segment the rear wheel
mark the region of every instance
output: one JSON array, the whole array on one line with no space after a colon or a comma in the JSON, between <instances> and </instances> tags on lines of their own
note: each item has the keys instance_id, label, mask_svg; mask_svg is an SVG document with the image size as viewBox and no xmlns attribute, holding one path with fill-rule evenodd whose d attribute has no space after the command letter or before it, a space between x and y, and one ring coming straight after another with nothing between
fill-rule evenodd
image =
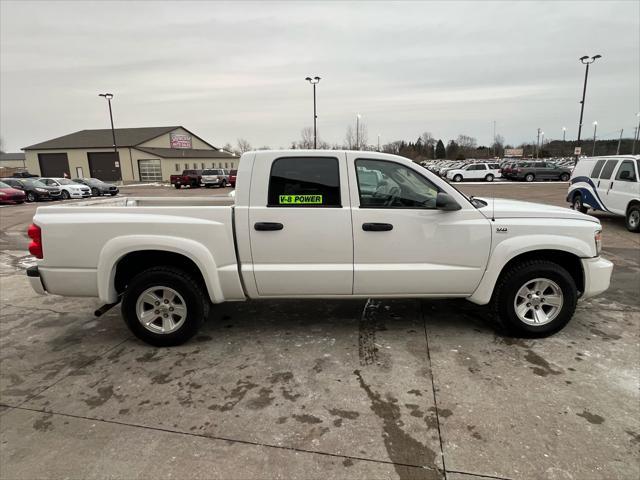
<instances>
[{"instance_id":1,"label":"rear wheel","mask_svg":"<svg viewBox=\"0 0 640 480\"><path fill-rule=\"evenodd\" d=\"M569 180L570 176L568 173L563 173L562 175L561 173L560 180L564 182L565 182Z\"/></svg>"},{"instance_id":2,"label":"rear wheel","mask_svg":"<svg viewBox=\"0 0 640 480\"><path fill-rule=\"evenodd\" d=\"M462 181L463 178L462 175L458 174L454 176L454 179L453 177L454 182L458 182Z\"/></svg>"},{"instance_id":3,"label":"rear wheel","mask_svg":"<svg viewBox=\"0 0 640 480\"><path fill-rule=\"evenodd\" d=\"M588 208L583 205L582 197L579 193L574 196L571 206L571 208L582 213L586 213L588 212Z\"/></svg>"},{"instance_id":4,"label":"rear wheel","mask_svg":"<svg viewBox=\"0 0 640 480\"><path fill-rule=\"evenodd\" d=\"M174 186L176 189L180 189L181 188L181 184L177 183L175 183Z\"/></svg>"},{"instance_id":5,"label":"rear wheel","mask_svg":"<svg viewBox=\"0 0 640 480\"><path fill-rule=\"evenodd\" d=\"M221 188L225 188L227 187L227 183L226 180L223 180L221 184Z\"/></svg>"},{"instance_id":6,"label":"rear wheel","mask_svg":"<svg viewBox=\"0 0 640 480\"><path fill-rule=\"evenodd\" d=\"M487 176L486 174L485 181L490 182L492 182L494 179L494 175L490 174L488 174Z\"/></svg>"},{"instance_id":7,"label":"rear wheel","mask_svg":"<svg viewBox=\"0 0 640 480\"><path fill-rule=\"evenodd\" d=\"M626 216L626 227L629 231L634 232L640 232L640 205L633 205L628 208Z\"/></svg>"},{"instance_id":8,"label":"rear wheel","mask_svg":"<svg viewBox=\"0 0 640 480\"><path fill-rule=\"evenodd\" d=\"M526 175L525 176L525 181L530 182L534 181L535 177L534 174L530 173Z\"/></svg>"},{"instance_id":9,"label":"rear wheel","mask_svg":"<svg viewBox=\"0 0 640 480\"><path fill-rule=\"evenodd\" d=\"M132 279L124 295L122 303L122 312L125 322L133 333L142 340L154 346L170 346L182 344L196 334L208 312L208 301L205 297L202 286L192 276L177 268L171 267L154 267L140 273Z\"/></svg>"},{"instance_id":10,"label":"rear wheel","mask_svg":"<svg viewBox=\"0 0 640 480\"><path fill-rule=\"evenodd\" d=\"M577 288L573 278L561 265L545 260L530 260L511 266L500 278L494 291L493 302L498 320L508 333L523 337L544 337L552 334L563 328L573 316L577 301Z\"/></svg>"}]
</instances>

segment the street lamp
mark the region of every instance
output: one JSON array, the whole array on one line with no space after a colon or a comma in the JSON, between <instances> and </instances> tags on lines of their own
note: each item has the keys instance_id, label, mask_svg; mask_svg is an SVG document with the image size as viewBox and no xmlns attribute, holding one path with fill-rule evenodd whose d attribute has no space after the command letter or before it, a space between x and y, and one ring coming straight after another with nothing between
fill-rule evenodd
<instances>
[{"instance_id":1,"label":"street lamp","mask_svg":"<svg viewBox=\"0 0 640 480\"><path fill-rule=\"evenodd\" d=\"M316 86L322 78L316 76L312 78L310 77L306 77L305 80L312 84L313 88L313 106L314 116L313 120L314 130L314 149L318 148L317 147L317 128L316 121L317 123L316 102Z\"/></svg>"},{"instance_id":2,"label":"street lamp","mask_svg":"<svg viewBox=\"0 0 640 480\"><path fill-rule=\"evenodd\" d=\"M562 127L563 133L563 141L561 149L561 156L564 156L565 143L566 137L566 127Z\"/></svg>"},{"instance_id":3,"label":"street lamp","mask_svg":"<svg viewBox=\"0 0 640 480\"><path fill-rule=\"evenodd\" d=\"M540 142L540 135L542 131L541 128L538 128L537 131L536 150L536 158L539 158Z\"/></svg>"},{"instance_id":4,"label":"street lamp","mask_svg":"<svg viewBox=\"0 0 640 480\"><path fill-rule=\"evenodd\" d=\"M635 129L635 134L632 149L632 155L636 153L635 152L636 144L639 138L640 134L640 112L635 115L638 117L638 125Z\"/></svg>"},{"instance_id":5,"label":"street lamp","mask_svg":"<svg viewBox=\"0 0 640 480\"><path fill-rule=\"evenodd\" d=\"M360 150L359 135L359 121L362 115L358 114L356 116L356 146L357 150Z\"/></svg>"},{"instance_id":6,"label":"street lamp","mask_svg":"<svg viewBox=\"0 0 640 480\"><path fill-rule=\"evenodd\" d=\"M584 81L583 91L581 103L581 107L579 125L578 135L577 140L577 146L581 146L581 133L583 118L585 100L589 67L593 63L598 59L602 57L601 55L596 55L591 57L587 56L584 56L579 59L582 64L586 65Z\"/></svg>"},{"instance_id":7,"label":"street lamp","mask_svg":"<svg viewBox=\"0 0 640 480\"><path fill-rule=\"evenodd\" d=\"M380 138L381 134L378 134L377 137L377 151L380 152Z\"/></svg>"},{"instance_id":8,"label":"street lamp","mask_svg":"<svg viewBox=\"0 0 640 480\"><path fill-rule=\"evenodd\" d=\"M592 157L595 156L596 138L597 126L598 122L596 121L593 122L594 127L593 140L593 144Z\"/></svg>"},{"instance_id":9,"label":"street lamp","mask_svg":"<svg viewBox=\"0 0 640 480\"><path fill-rule=\"evenodd\" d=\"M104 93L99 95L107 100L108 104L112 136L114 152L115 157L114 161L119 161L118 149L117 148L115 132L112 112L111 101L113 99L114 95L110 93Z\"/></svg>"}]
</instances>

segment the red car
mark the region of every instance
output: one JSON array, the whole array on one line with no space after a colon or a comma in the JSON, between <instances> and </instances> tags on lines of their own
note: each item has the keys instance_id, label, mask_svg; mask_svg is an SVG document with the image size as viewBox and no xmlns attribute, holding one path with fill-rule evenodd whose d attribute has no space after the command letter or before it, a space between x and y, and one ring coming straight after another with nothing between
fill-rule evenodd
<instances>
[{"instance_id":1,"label":"red car","mask_svg":"<svg viewBox=\"0 0 640 480\"><path fill-rule=\"evenodd\" d=\"M170 182L176 189L180 189L183 186L189 186L193 188L197 188L200 187L201 183L202 170L197 170L185 170L179 175L170 175Z\"/></svg>"},{"instance_id":2,"label":"red car","mask_svg":"<svg viewBox=\"0 0 640 480\"><path fill-rule=\"evenodd\" d=\"M235 168L234 170L230 170L229 175L229 182L231 187L235 189L236 183L237 170Z\"/></svg>"},{"instance_id":3,"label":"red car","mask_svg":"<svg viewBox=\"0 0 640 480\"><path fill-rule=\"evenodd\" d=\"M4 182L0 182L0 204L21 204L25 202L25 194L23 191L13 188Z\"/></svg>"}]
</instances>

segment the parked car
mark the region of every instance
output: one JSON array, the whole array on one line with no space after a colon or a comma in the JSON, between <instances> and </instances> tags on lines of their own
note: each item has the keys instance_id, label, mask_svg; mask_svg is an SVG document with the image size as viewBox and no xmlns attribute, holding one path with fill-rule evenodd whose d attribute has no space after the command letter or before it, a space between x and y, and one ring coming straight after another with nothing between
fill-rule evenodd
<instances>
[{"instance_id":1,"label":"parked car","mask_svg":"<svg viewBox=\"0 0 640 480\"><path fill-rule=\"evenodd\" d=\"M447 178L455 182L459 182L463 180L482 180L491 182L496 178L502 177L501 176L499 165L495 163L472 163L461 168L449 170L446 175Z\"/></svg>"},{"instance_id":2,"label":"parked car","mask_svg":"<svg viewBox=\"0 0 640 480\"><path fill-rule=\"evenodd\" d=\"M211 303L277 298L463 298L480 305L492 302L501 322L517 336L543 337L564 328L573 315L579 298L589 298L608 289L613 265L601 256L601 226L598 219L567 208L509 200L468 198L442 179L405 158L381 153L321 150L307 151L255 151L242 155L238 175L241 180L235 196L212 196L206 199L177 199L142 197L71 208L64 206L38 208L28 233L32 241L28 249L38 260L26 273L35 292L74 296L98 297L106 304L97 311L99 315L121 300L124 320L135 335L153 345L176 345L194 336L207 315ZM360 189L361 173L374 171L380 182L374 190ZM82 238L82 248L78 248L71 238Z\"/></svg>"},{"instance_id":3,"label":"parked car","mask_svg":"<svg viewBox=\"0 0 640 480\"><path fill-rule=\"evenodd\" d=\"M61 191L62 199L79 198L86 198L91 196L91 191L89 187L75 182L67 178L58 178L42 177L38 179L46 185L52 187L58 187Z\"/></svg>"},{"instance_id":4,"label":"parked car","mask_svg":"<svg viewBox=\"0 0 640 480\"><path fill-rule=\"evenodd\" d=\"M12 187L4 182L0 181L0 204L21 204L25 202L26 196L24 191Z\"/></svg>"},{"instance_id":5,"label":"parked car","mask_svg":"<svg viewBox=\"0 0 640 480\"><path fill-rule=\"evenodd\" d=\"M511 176L514 180L523 180L529 182L536 180L554 180L569 181L571 174L571 169L565 167L561 167L550 161L536 161L534 162L525 162L512 169Z\"/></svg>"},{"instance_id":6,"label":"parked car","mask_svg":"<svg viewBox=\"0 0 640 480\"><path fill-rule=\"evenodd\" d=\"M21 190L25 192L25 197L27 202L32 202L46 200L58 200L62 198L61 192L60 188L48 186L34 178L2 178L1 181L9 185L13 188Z\"/></svg>"},{"instance_id":7,"label":"parked car","mask_svg":"<svg viewBox=\"0 0 640 480\"><path fill-rule=\"evenodd\" d=\"M183 186L189 186L193 188L201 187L201 180L202 170L197 170L183 170L182 174L170 176L170 182L177 190Z\"/></svg>"},{"instance_id":8,"label":"parked car","mask_svg":"<svg viewBox=\"0 0 640 480\"><path fill-rule=\"evenodd\" d=\"M567 199L573 209L586 213L589 209L605 211L625 217L627 230L640 233L640 156L629 156L597 157L581 159L574 170L568 192Z\"/></svg>"},{"instance_id":9,"label":"parked car","mask_svg":"<svg viewBox=\"0 0 640 480\"><path fill-rule=\"evenodd\" d=\"M237 170L235 169L229 171L229 183L232 188L235 188L236 184Z\"/></svg>"},{"instance_id":10,"label":"parked car","mask_svg":"<svg viewBox=\"0 0 640 480\"><path fill-rule=\"evenodd\" d=\"M37 178L40 176L38 175L29 173L28 171L19 171L21 172L16 172L12 174L12 177L15 178Z\"/></svg>"},{"instance_id":11,"label":"parked car","mask_svg":"<svg viewBox=\"0 0 640 480\"><path fill-rule=\"evenodd\" d=\"M214 186L225 188L229 183L229 176L227 170L221 169L206 169L202 171L201 180L201 184L208 188Z\"/></svg>"},{"instance_id":12,"label":"parked car","mask_svg":"<svg viewBox=\"0 0 640 480\"><path fill-rule=\"evenodd\" d=\"M90 188L92 196L109 195L114 196L118 194L119 190L117 186L113 184L106 183L98 179L94 178L77 178L73 180L74 182L88 186Z\"/></svg>"}]
</instances>

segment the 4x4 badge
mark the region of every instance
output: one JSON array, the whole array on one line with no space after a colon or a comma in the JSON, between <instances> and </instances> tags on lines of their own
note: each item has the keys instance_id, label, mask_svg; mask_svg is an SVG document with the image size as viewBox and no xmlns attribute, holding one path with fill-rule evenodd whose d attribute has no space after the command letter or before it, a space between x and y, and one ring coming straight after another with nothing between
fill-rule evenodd
<instances>
[{"instance_id":1,"label":"4x4 badge","mask_svg":"<svg viewBox=\"0 0 640 480\"><path fill-rule=\"evenodd\" d=\"M506 227L496 227L496 232L500 233L504 233L508 231L508 228Z\"/></svg>"}]
</instances>

